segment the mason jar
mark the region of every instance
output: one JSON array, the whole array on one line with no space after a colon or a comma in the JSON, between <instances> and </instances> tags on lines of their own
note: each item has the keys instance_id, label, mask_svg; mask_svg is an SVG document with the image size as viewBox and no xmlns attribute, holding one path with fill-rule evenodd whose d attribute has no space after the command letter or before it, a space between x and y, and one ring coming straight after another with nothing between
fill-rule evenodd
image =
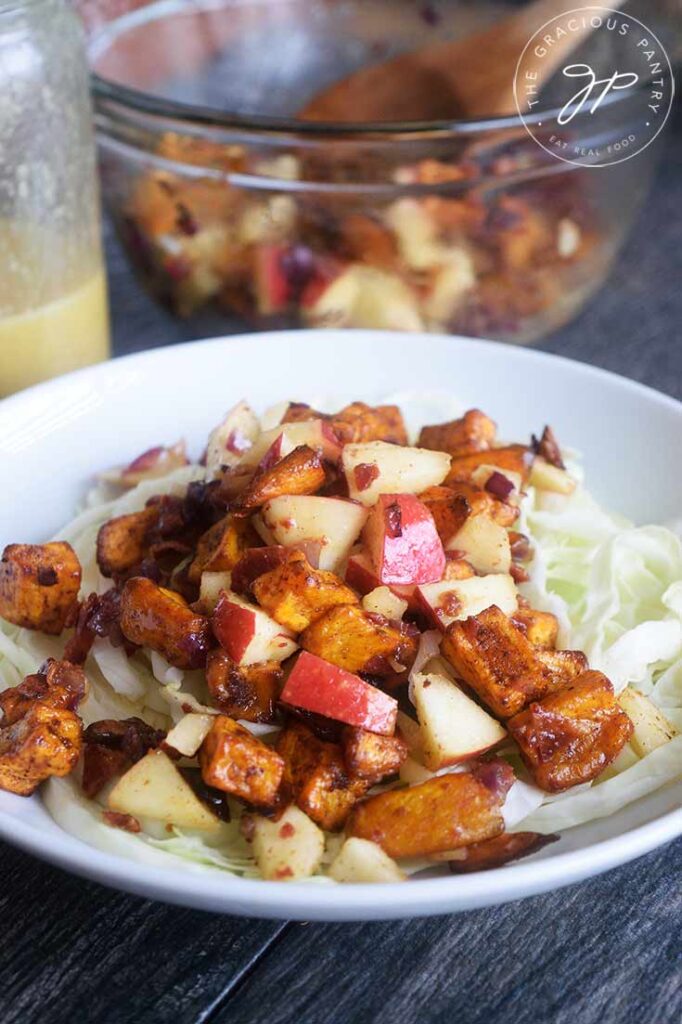
<instances>
[{"instance_id":1,"label":"mason jar","mask_svg":"<svg viewBox=\"0 0 682 1024\"><path fill-rule=\"evenodd\" d=\"M106 359L110 350L105 274L102 254L96 169L87 65L81 24L67 0L0 0L0 397L52 376Z\"/></svg>"}]
</instances>

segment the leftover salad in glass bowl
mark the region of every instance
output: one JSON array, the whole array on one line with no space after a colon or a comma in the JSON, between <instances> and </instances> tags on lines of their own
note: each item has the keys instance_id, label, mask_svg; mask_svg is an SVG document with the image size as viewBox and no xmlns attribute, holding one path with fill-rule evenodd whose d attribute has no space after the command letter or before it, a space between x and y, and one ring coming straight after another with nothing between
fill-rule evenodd
<instances>
[{"instance_id":1,"label":"leftover salad in glass bowl","mask_svg":"<svg viewBox=\"0 0 682 1024\"><path fill-rule=\"evenodd\" d=\"M586 489L577 457L545 426L529 439L502 440L489 414L476 408L410 435L399 405L354 402L334 412L287 400L260 416L243 400L214 428L194 462L182 442L150 448L123 467L104 471L78 516L47 544L8 544L0 563L0 788L26 797L40 788L45 806L63 828L105 851L116 833L167 855L170 863L202 864L240 877L333 884L413 881L436 872L480 872L534 854L568 828L609 815L682 773L682 544L663 526L636 527L599 507Z\"/></svg>"}]
</instances>

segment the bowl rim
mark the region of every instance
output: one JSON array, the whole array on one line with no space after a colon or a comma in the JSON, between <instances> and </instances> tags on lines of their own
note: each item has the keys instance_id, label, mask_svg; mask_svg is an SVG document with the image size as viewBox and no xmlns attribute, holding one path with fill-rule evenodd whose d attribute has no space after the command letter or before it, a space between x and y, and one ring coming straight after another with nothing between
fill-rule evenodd
<instances>
[{"instance_id":1,"label":"bowl rim","mask_svg":"<svg viewBox=\"0 0 682 1024\"><path fill-rule=\"evenodd\" d=\"M68 833L55 820L48 845L44 833L36 824L22 817L23 800L17 796L17 811L0 810L0 837L11 844L78 875L141 896L194 907L247 916L309 920L363 920L436 915L485 906L557 889L637 858L682 834L682 807L669 810L640 825L573 850L563 851L539 862L533 860L474 874L423 879L412 885L393 883L380 885L362 884L343 887L342 896L337 886L313 885L306 881L277 886L258 879L244 879L224 873L209 876L188 871L184 865L151 865L105 852ZM620 389L666 408L682 418L682 401L640 383L587 363L534 349L515 347L503 343L453 336L421 335L440 343L500 354L529 366L549 363L571 367L572 372L594 380L617 385ZM194 353L227 344L297 336L311 342L315 334L330 342L351 335L365 339L368 335L385 339L406 336L386 331L303 331L299 330L216 337L135 353L113 362L126 368L144 367L172 353ZM29 388L0 402L2 413L10 414L27 400L48 398L53 389L71 381L94 379L96 384L105 379L113 364L108 361Z\"/></svg>"}]
</instances>

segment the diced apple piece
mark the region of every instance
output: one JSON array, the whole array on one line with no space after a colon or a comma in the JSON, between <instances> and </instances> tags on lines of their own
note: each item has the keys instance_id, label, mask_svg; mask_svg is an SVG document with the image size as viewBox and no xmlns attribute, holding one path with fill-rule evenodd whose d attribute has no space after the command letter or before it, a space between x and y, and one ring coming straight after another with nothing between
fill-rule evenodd
<instances>
[{"instance_id":1,"label":"diced apple piece","mask_svg":"<svg viewBox=\"0 0 682 1024\"><path fill-rule=\"evenodd\" d=\"M509 574L512 562L511 549L508 532L505 528L484 514L468 516L464 524L446 545L446 549L456 551L480 573Z\"/></svg>"},{"instance_id":2,"label":"diced apple piece","mask_svg":"<svg viewBox=\"0 0 682 1024\"><path fill-rule=\"evenodd\" d=\"M395 232L402 257L406 264L412 269L419 271L427 270L443 262L446 250L438 238L438 225L417 199L406 197L395 201L387 209L386 220L389 227Z\"/></svg>"},{"instance_id":3,"label":"diced apple piece","mask_svg":"<svg viewBox=\"0 0 682 1024\"><path fill-rule=\"evenodd\" d=\"M474 576L466 579L425 584L417 587L416 594L424 610L436 627L444 629L453 621L465 619L478 614L492 605L497 605L505 614L510 615L517 611L518 599L516 587L511 575L499 573L481 577Z\"/></svg>"},{"instance_id":4,"label":"diced apple piece","mask_svg":"<svg viewBox=\"0 0 682 1024\"><path fill-rule=\"evenodd\" d=\"M529 481L530 485L540 490L545 490L565 495L569 495L573 493L577 485L577 481L564 470L555 466L539 456L534 459Z\"/></svg>"},{"instance_id":5,"label":"diced apple piece","mask_svg":"<svg viewBox=\"0 0 682 1024\"><path fill-rule=\"evenodd\" d=\"M445 570L446 560L443 548L433 517L427 507L412 494L381 494L367 521L363 535L374 566L382 583L405 585L427 583L440 580Z\"/></svg>"},{"instance_id":6,"label":"diced apple piece","mask_svg":"<svg viewBox=\"0 0 682 1024\"><path fill-rule=\"evenodd\" d=\"M318 291L313 301L307 301L302 304L307 320L314 324L337 327L360 327L374 329L391 329L407 331L420 331L423 326L418 310L414 291L395 274L360 264L351 264Z\"/></svg>"},{"instance_id":7,"label":"diced apple piece","mask_svg":"<svg viewBox=\"0 0 682 1024\"><path fill-rule=\"evenodd\" d=\"M136 818L149 818L166 822L181 828L194 828L209 831L217 831L221 826L221 822L199 799L168 756L160 748L149 752L120 778L109 795L108 808L113 811L131 815Z\"/></svg>"},{"instance_id":8,"label":"diced apple piece","mask_svg":"<svg viewBox=\"0 0 682 1024\"><path fill-rule=\"evenodd\" d=\"M423 758L425 766L434 771L450 765L473 759L499 743L506 735L505 729L491 716L462 691L451 679L438 673L415 679L412 689L412 698L416 708L423 738Z\"/></svg>"},{"instance_id":9,"label":"diced apple piece","mask_svg":"<svg viewBox=\"0 0 682 1024\"><path fill-rule=\"evenodd\" d=\"M221 591L231 589L231 583L232 575L231 571L213 572L206 571L202 573L201 578L199 599L205 614L210 614L215 610Z\"/></svg>"},{"instance_id":10,"label":"diced apple piece","mask_svg":"<svg viewBox=\"0 0 682 1024\"><path fill-rule=\"evenodd\" d=\"M267 661L280 662L289 657L297 648L291 631L280 625L263 611L230 591L222 591L212 617L213 630L218 641L234 662L240 665L249 665Z\"/></svg>"},{"instance_id":11,"label":"diced apple piece","mask_svg":"<svg viewBox=\"0 0 682 1024\"><path fill-rule=\"evenodd\" d=\"M314 874L321 862L325 844L324 833L314 822L295 805L290 805L276 821L257 815L246 815L246 834L252 836L253 852L262 876L265 880L290 881L309 877Z\"/></svg>"},{"instance_id":12,"label":"diced apple piece","mask_svg":"<svg viewBox=\"0 0 682 1024\"><path fill-rule=\"evenodd\" d=\"M310 711L338 721L384 735L394 735L397 711L397 700L352 673L304 650L299 656L283 688L280 699L284 703Z\"/></svg>"},{"instance_id":13,"label":"diced apple piece","mask_svg":"<svg viewBox=\"0 0 682 1024\"><path fill-rule=\"evenodd\" d=\"M405 881L407 877L392 858L387 855L379 845L368 840L352 837L347 839L329 868L329 877L340 883L373 883Z\"/></svg>"},{"instance_id":14,"label":"diced apple piece","mask_svg":"<svg viewBox=\"0 0 682 1024\"><path fill-rule=\"evenodd\" d=\"M360 550L348 559L345 576L346 582L361 594L367 594L374 590L383 586L368 554ZM389 590L402 600L406 601L410 611L420 611L420 606L416 598L416 586L389 585Z\"/></svg>"},{"instance_id":15,"label":"diced apple piece","mask_svg":"<svg viewBox=\"0 0 682 1024\"><path fill-rule=\"evenodd\" d=\"M381 494L417 494L441 483L447 475L450 465L450 456L445 453L412 447L394 445L380 441L358 444L348 444L343 448L342 463L351 498L367 506L373 505Z\"/></svg>"},{"instance_id":16,"label":"diced apple piece","mask_svg":"<svg viewBox=\"0 0 682 1024\"><path fill-rule=\"evenodd\" d=\"M213 724L215 715L191 712L185 715L168 733L165 739L164 744L186 757L194 757Z\"/></svg>"},{"instance_id":17,"label":"diced apple piece","mask_svg":"<svg viewBox=\"0 0 682 1024\"><path fill-rule=\"evenodd\" d=\"M397 729L406 743L411 757L419 762L423 762L423 736L419 722L402 711L398 711L396 722Z\"/></svg>"},{"instance_id":18,"label":"diced apple piece","mask_svg":"<svg viewBox=\"0 0 682 1024\"><path fill-rule=\"evenodd\" d=\"M257 305L259 313L266 315L271 315L283 312L287 307L292 297L292 290L283 268L283 257L287 251L285 246L265 243L256 247L255 252L254 279Z\"/></svg>"},{"instance_id":19,"label":"diced apple piece","mask_svg":"<svg viewBox=\"0 0 682 1024\"><path fill-rule=\"evenodd\" d=\"M312 419L307 421L283 423L261 434L259 439L249 454L248 459L250 464L259 465L263 469L269 468L296 448L304 445L321 454L324 459L330 462L338 462L341 455L341 445L331 425L321 419Z\"/></svg>"},{"instance_id":20,"label":"diced apple piece","mask_svg":"<svg viewBox=\"0 0 682 1024\"><path fill-rule=\"evenodd\" d=\"M348 555L364 526L367 516L367 510L352 502L341 499L311 495L290 495L273 499L263 506L262 515L264 524L276 543L289 547L295 547L306 541L320 541L319 569L335 571Z\"/></svg>"},{"instance_id":21,"label":"diced apple piece","mask_svg":"<svg viewBox=\"0 0 682 1024\"><path fill-rule=\"evenodd\" d=\"M256 415L246 402L242 401L227 413L223 421L213 430L209 436L206 454L206 464L209 474L214 474L223 466L234 467L254 445L260 433L260 425Z\"/></svg>"},{"instance_id":22,"label":"diced apple piece","mask_svg":"<svg viewBox=\"0 0 682 1024\"><path fill-rule=\"evenodd\" d=\"M444 256L446 260L435 272L428 295L422 305L422 310L428 320L440 325L445 325L459 309L466 296L477 281L472 259L468 252L462 248L449 248Z\"/></svg>"},{"instance_id":23,"label":"diced apple piece","mask_svg":"<svg viewBox=\"0 0 682 1024\"><path fill-rule=\"evenodd\" d=\"M362 607L366 611L381 615L390 620L400 621L408 608L408 602L402 599L386 586L379 586L362 598Z\"/></svg>"},{"instance_id":24,"label":"diced apple piece","mask_svg":"<svg viewBox=\"0 0 682 1024\"><path fill-rule=\"evenodd\" d=\"M634 730L630 739L630 743L636 754L643 757L670 741L677 734L677 730L668 720L654 703L648 697L632 687L627 687L618 695L618 701L620 705L632 721Z\"/></svg>"}]
</instances>

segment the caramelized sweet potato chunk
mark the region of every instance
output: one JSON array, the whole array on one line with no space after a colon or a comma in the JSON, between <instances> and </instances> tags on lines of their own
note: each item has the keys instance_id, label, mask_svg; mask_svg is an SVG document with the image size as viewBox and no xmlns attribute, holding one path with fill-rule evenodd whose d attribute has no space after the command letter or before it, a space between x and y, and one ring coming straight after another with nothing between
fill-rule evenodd
<instances>
[{"instance_id":1,"label":"caramelized sweet potato chunk","mask_svg":"<svg viewBox=\"0 0 682 1024\"><path fill-rule=\"evenodd\" d=\"M537 651L508 617L494 605L477 615L462 621L455 621L447 628L442 647L442 653L462 679L473 689L494 714L503 719L516 714L531 701L544 696L560 686L561 682L540 659Z\"/></svg>"},{"instance_id":2,"label":"caramelized sweet potato chunk","mask_svg":"<svg viewBox=\"0 0 682 1024\"><path fill-rule=\"evenodd\" d=\"M539 649L536 653L538 658L551 672L560 685L564 686L571 682L588 670L588 659L582 651L566 650Z\"/></svg>"},{"instance_id":3,"label":"caramelized sweet potato chunk","mask_svg":"<svg viewBox=\"0 0 682 1024\"><path fill-rule=\"evenodd\" d=\"M497 499L483 489L472 484L455 482L450 486L442 486L432 487L418 497L429 509L433 517L440 537L444 544L448 543L465 523L470 516L485 515L500 525L507 527L514 523L518 515L518 509L514 506Z\"/></svg>"},{"instance_id":4,"label":"caramelized sweet potato chunk","mask_svg":"<svg viewBox=\"0 0 682 1024\"><path fill-rule=\"evenodd\" d=\"M67 542L52 542L40 545L20 544L8 545L4 550L0 564L0 617L18 626L54 635L61 633L70 615L76 607L81 579L81 565L72 547Z\"/></svg>"},{"instance_id":5,"label":"caramelized sweet potato chunk","mask_svg":"<svg viewBox=\"0 0 682 1024\"><path fill-rule=\"evenodd\" d=\"M300 445L270 468L256 475L251 482L234 503L232 507L237 514L244 515L260 507L270 500L285 495L311 495L318 491L326 482L326 473L320 455L306 445Z\"/></svg>"},{"instance_id":6,"label":"caramelized sweet potato chunk","mask_svg":"<svg viewBox=\"0 0 682 1024\"><path fill-rule=\"evenodd\" d=\"M223 791L254 806L267 808L276 805L278 791L284 772L284 761L280 755L232 719L224 715L218 715L198 752L203 781L208 785Z\"/></svg>"},{"instance_id":7,"label":"caramelized sweet potato chunk","mask_svg":"<svg viewBox=\"0 0 682 1024\"><path fill-rule=\"evenodd\" d=\"M532 453L526 445L514 444L508 446L493 448L479 452L457 455L452 458L451 468L445 481L445 485L451 485L455 482L468 482L476 469L483 465L495 466L502 471L506 470L519 474L523 485L527 483L533 459Z\"/></svg>"},{"instance_id":8,"label":"caramelized sweet potato chunk","mask_svg":"<svg viewBox=\"0 0 682 1024\"><path fill-rule=\"evenodd\" d=\"M124 584L121 595L120 627L124 636L132 643L150 648L163 655L170 664L185 669L204 667L208 650L214 646L209 619L194 612L179 594L161 587L145 577L133 577Z\"/></svg>"},{"instance_id":9,"label":"caramelized sweet potato chunk","mask_svg":"<svg viewBox=\"0 0 682 1024\"><path fill-rule=\"evenodd\" d=\"M496 437L496 424L479 409L470 409L459 419L442 424L422 427L417 446L433 450L446 452L452 455L457 455L487 450L494 444Z\"/></svg>"},{"instance_id":10,"label":"caramelized sweet potato chunk","mask_svg":"<svg viewBox=\"0 0 682 1024\"><path fill-rule=\"evenodd\" d=\"M587 671L577 678L571 685L536 702L509 720L507 724L511 735L517 742L523 759L538 786L548 792L560 792L578 784L592 781L613 761L633 732L632 722L616 700L611 683L601 672Z\"/></svg>"},{"instance_id":11,"label":"caramelized sweet potato chunk","mask_svg":"<svg viewBox=\"0 0 682 1024\"><path fill-rule=\"evenodd\" d=\"M275 715L275 704L280 690L283 675L281 665L276 662L265 662L243 666L237 666L221 648L210 652L207 659L206 672L207 682L212 704L230 717L255 722L273 722Z\"/></svg>"},{"instance_id":12,"label":"caramelized sweet potato chunk","mask_svg":"<svg viewBox=\"0 0 682 1024\"><path fill-rule=\"evenodd\" d=\"M405 446L408 442L407 433L402 414L399 408L394 405L371 407L362 402L354 402L345 407L330 418L331 426L342 443L363 443L378 440Z\"/></svg>"},{"instance_id":13,"label":"caramelized sweet potato chunk","mask_svg":"<svg viewBox=\"0 0 682 1024\"><path fill-rule=\"evenodd\" d=\"M361 728L347 727L342 736L343 755L347 768L352 774L368 780L375 784L385 776L396 773L409 754L407 745L400 735L388 736L376 734Z\"/></svg>"},{"instance_id":14,"label":"caramelized sweet potato chunk","mask_svg":"<svg viewBox=\"0 0 682 1024\"><path fill-rule=\"evenodd\" d=\"M54 708L75 711L88 692L88 682L82 668L67 661L58 661L50 658L44 667L37 673L29 675L18 685L0 692L0 726L12 725L25 715L32 704L39 702Z\"/></svg>"},{"instance_id":15,"label":"caramelized sweet potato chunk","mask_svg":"<svg viewBox=\"0 0 682 1024\"><path fill-rule=\"evenodd\" d=\"M376 675L389 675L395 671L395 664L409 666L416 656L417 638L404 628L395 626L381 617L365 611L358 605L348 604L330 609L308 627L300 636L300 644L306 650L350 672L364 672Z\"/></svg>"},{"instance_id":16,"label":"caramelized sweet potato chunk","mask_svg":"<svg viewBox=\"0 0 682 1024\"><path fill-rule=\"evenodd\" d=\"M85 796L92 799L114 778L123 774L146 754L151 749L158 747L166 736L164 732L153 728L137 716L122 720L107 719L94 722L88 726L83 735L84 741L82 787Z\"/></svg>"},{"instance_id":17,"label":"caramelized sweet potato chunk","mask_svg":"<svg viewBox=\"0 0 682 1024\"><path fill-rule=\"evenodd\" d=\"M82 723L76 712L63 708L53 707L42 701L34 701L23 716L12 724L0 728L0 788L21 795L30 795L40 783L51 776L61 777L71 773L79 758L82 746Z\"/></svg>"},{"instance_id":18,"label":"caramelized sweet potato chunk","mask_svg":"<svg viewBox=\"0 0 682 1024\"><path fill-rule=\"evenodd\" d=\"M335 573L312 568L303 554L297 551L291 559L257 578L252 585L252 591L258 603L279 623L295 632L301 632L320 617L329 608L340 605L358 604L358 596Z\"/></svg>"},{"instance_id":19,"label":"caramelized sweet potato chunk","mask_svg":"<svg viewBox=\"0 0 682 1024\"><path fill-rule=\"evenodd\" d=\"M216 523L199 538L194 558L187 571L188 580L193 583L199 583L202 573L206 571L216 572L221 571L228 571L235 567L247 550L258 543L258 537L248 521L228 515Z\"/></svg>"},{"instance_id":20,"label":"caramelized sweet potato chunk","mask_svg":"<svg viewBox=\"0 0 682 1024\"><path fill-rule=\"evenodd\" d=\"M292 792L297 806L322 828L329 831L337 831L342 828L356 800L370 788L371 783L366 780L353 776L347 767L339 744L318 739L303 723L291 722L279 736L276 749L285 761L284 783Z\"/></svg>"},{"instance_id":21,"label":"caramelized sweet potato chunk","mask_svg":"<svg viewBox=\"0 0 682 1024\"><path fill-rule=\"evenodd\" d=\"M141 562L147 552L149 533L157 523L159 512L158 506L150 505L143 510L114 518L103 524L98 533L96 547L97 563L102 575L109 578L127 571Z\"/></svg>"},{"instance_id":22,"label":"caramelized sweet potato chunk","mask_svg":"<svg viewBox=\"0 0 682 1024\"><path fill-rule=\"evenodd\" d=\"M449 870L453 873L469 873L478 871L495 869L513 861L532 855L549 844L556 841L559 837L554 835L546 835L530 832L519 832L517 833L506 833L452 852L452 858L445 854L437 855L438 860L447 859Z\"/></svg>"},{"instance_id":23,"label":"caramelized sweet potato chunk","mask_svg":"<svg viewBox=\"0 0 682 1024\"><path fill-rule=\"evenodd\" d=\"M503 793L500 789L489 787L486 775L481 776L475 771L433 777L425 782L404 789L390 790L362 801L352 810L345 833L375 842L390 856L396 858L419 857L454 849L491 838L504 832L504 822L501 812ZM505 766L508 773L512 777L510 766Z\"/></svg>"},{"instance_id":24,"label":"caramelized sweet potato chunk","mask_svg":"<svg viewBox=\"0 0 682 1024\"><path fill-rule=\"evenodd\" d=\"M512 615L512 621L523 633L532 645L539 647L548 648L555 648L558 636L559 625L556 616L551 613L529 608L520 608Z\"/></svg>"}]
</instances>

